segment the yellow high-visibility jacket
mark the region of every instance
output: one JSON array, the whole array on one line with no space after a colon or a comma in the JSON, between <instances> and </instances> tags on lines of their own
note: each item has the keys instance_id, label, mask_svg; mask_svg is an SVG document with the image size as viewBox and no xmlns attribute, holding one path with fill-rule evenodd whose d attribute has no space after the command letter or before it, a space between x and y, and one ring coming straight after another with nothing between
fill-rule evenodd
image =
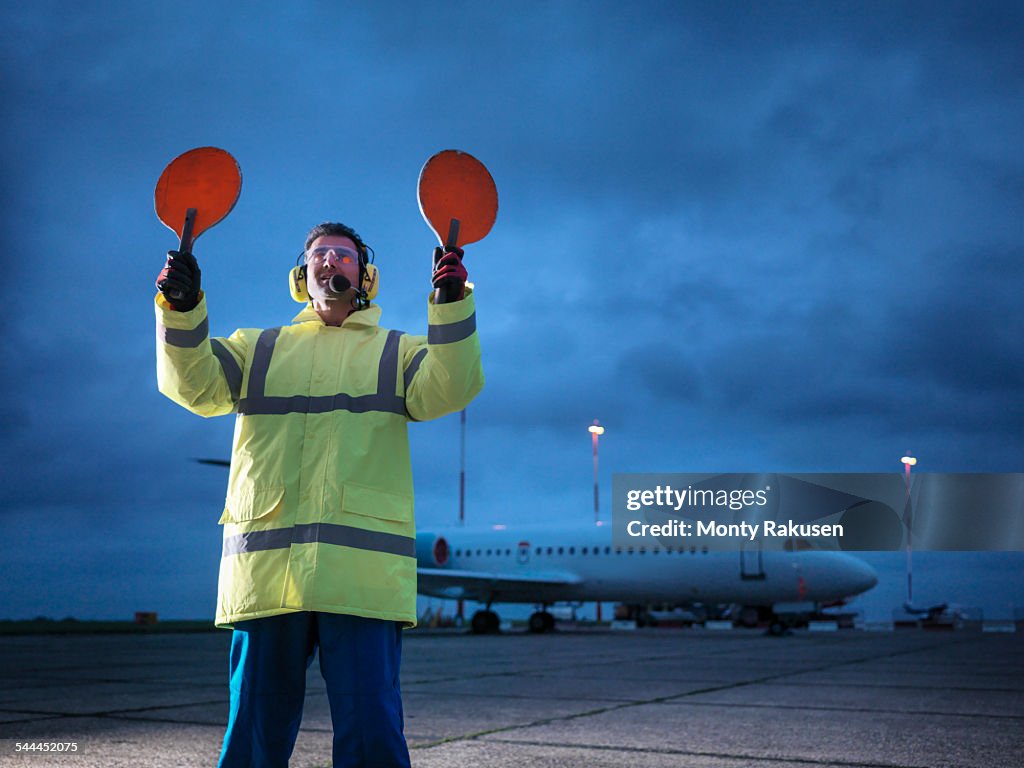
<instances>
[{"instance_id":1,"label":"yellow high-visibility jacket","mask_svg":"<svg viewBox=\"0 0 1024 768\"><path fill-rule=\"evenodd\" d=\"M322 611L398 621L410 627L416 624L415 520L407 422L433 419L465 407L484 386L472 291L467 288L463 301L428 307L428 336L412 336L378 327L380 308L375 305L349 315L340 327L326 326L309 305L287 327L239 330L227 338L209 338L205 297L189 312L174 312L159 293L156 298L158 380L160 392L202 417L237 413L227 497L222 517L223 543L216 622L221 627L249 619L297 611Z\"/></svg>"}]
</instances>

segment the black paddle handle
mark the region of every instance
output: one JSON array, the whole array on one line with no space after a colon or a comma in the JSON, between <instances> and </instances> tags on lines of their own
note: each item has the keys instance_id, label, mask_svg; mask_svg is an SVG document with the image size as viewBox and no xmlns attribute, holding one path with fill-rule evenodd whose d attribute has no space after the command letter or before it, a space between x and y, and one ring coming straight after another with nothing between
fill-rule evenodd
<instances>
[{"instance_id":1,"label":"black paddle handle","mask_svg":"<svg viewBox=\"0 0 1024 768\"><path fill-rule=\"evenodd\" d=\"M453 302L458 299L456 291L456 286L449 284L447 285L442 285L435 290L434 301L435 305ZM452 251L457 245L460 226L460 219L451 218L446 240L443 249L444 253Z\"/></svg>"},{"instance_id":2,"label":"black paddle handle","mask_svg":"<svg viewBox=\"0 0 1024 768\"><path fill-rule=\"evenodd\" d=\"M179 245L178 252L187 252L191 250L192 243L193 239L192 235L197 211L195 208L189 208L186 213ZM170 290L171 299L180 300L183 296L183 292L176 290Z\"/></svg>"}]
</instances>

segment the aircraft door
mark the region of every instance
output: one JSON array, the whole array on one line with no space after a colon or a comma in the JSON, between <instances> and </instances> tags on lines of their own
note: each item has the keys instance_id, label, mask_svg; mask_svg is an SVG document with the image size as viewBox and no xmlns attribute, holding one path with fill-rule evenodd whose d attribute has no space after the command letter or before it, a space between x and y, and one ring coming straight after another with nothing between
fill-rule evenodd
<instances>
[{"instance_id":1,"label":"aircraft door","mask_svg":"<svg viewBox=\"0 0 1024 768\"><path fill-rule=\"evenodd\" d=\"M756 542L756 551L753 545L748 549L747 542L741 543L740 556L740 576L742 580L764 580L766 576L763 565L763 540L759 539Z\"/></svg>"},{"instance_id":2,"label":"aircraft door","mask_svg":"<svg viewBox=\"0 0 1024 768\"><path fill-rule=\"evenodd\" d=\"M521 564L526 564L529 560L529 541L519 541L517 553L517 562Z\"/></svg>"}]
</instances>

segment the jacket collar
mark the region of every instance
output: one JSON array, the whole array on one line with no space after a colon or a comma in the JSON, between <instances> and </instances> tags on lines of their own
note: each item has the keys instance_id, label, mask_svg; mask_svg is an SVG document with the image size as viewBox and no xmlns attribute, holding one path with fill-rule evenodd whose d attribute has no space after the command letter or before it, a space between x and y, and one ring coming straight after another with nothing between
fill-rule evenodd
<instances>
[{"instance_id":1,"label":"jacket collar","mask_svg":"<svg viewBox=\"0 0 1024 768\"><path fill-rule=\"evenodd\" d=\"M379 325L381 309L378 305L371 303L368 308L352 312L342 323L342 328L371 327ZM291 320L293 324L308 322L313 322L323 325L323 321L315 311L311 303L307 303L304 309Z\"/></svg>"}]
</instances>

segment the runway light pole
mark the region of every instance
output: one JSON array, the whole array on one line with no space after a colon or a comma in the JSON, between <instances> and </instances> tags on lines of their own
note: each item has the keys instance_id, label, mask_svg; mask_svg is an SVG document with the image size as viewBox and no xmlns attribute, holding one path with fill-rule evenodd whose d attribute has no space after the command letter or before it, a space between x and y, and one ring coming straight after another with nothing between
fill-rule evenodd
<instances>
[{"instance_id":1,"label":"runway light pole","mask_svg":"<svg viewBox=\"0 0 1024 768\"><path fill-rule=\"evenodd\" d=\"M594 496L594 501L595 523L600 526L599 509L599 494L598 471L598 446L599 436L604 433L604 429L596 418L588 429L592 436L593 460Z\"/></svg>"},{"instance_id":2,"label":"runway light pole","mask_svg":"<svg viewBox=\"0 0 1024 768\"><path fill-rule=\"evenodd\" d=\"M462 409L460 413L460 468L459 491L459 525L464 526L465 498L465 442L466 420L466 409ZM463 599L459 598L457 602L456 620L458 626L462 626L464 618L464 604Z\"/></svg>"},{"instance_id":3,"label":"runway light pole","mask_svg":"<svg viewBox=\"0 0 1024 768\"><path fill-rule=\"evenodd\" d=\"M917 459L908 453L900 459L905 468L904 477L906 492L906 499L903 520L907 530L907 543L906 548L907 558L906 562L907 568L907 609L912 608L912 533L913 517L911 493L911 468L917 463Z\"/></svg>"},{"instance_id":4,"label":"runway light pole","mask_svg":"<svg viewBox=\"0 0 1024 768\"><path fill-rule=\"evenodd\" d=\"M460 469L459 492L459 526L464 525L465 499L465 448L466 426L466 407L460 411ZM471 290L475 288L474 283L467 281L465 286ZM461 615L461 600L460 602L460 617Z\"/></svg>"},{"instance_id":5,"label":"runway light pole","mask_svg":"<svg viewBox=\"0 0 1024 768\"><path fill-rule=\"evenodd\" d=\"M599 436L604 433L605 429L601 426L596 418L588 429L592 436L593 465L594 483L594 502L595 524L600 526L599 509L598 455L598 448ZM596 602L596 622L602 622L602 609L601 602Z\"/></svg>"},{"instance_id":6,"label":"runway light pole","mask_svg":"<svg viewBox=\"0 0 1024 768\"><path fill-rule=\"evenodd\" d=\"M459 492L459 526L464 525L465 499L465 443L466 421L466 408L460 411L460 469Z\"/></svg>"}]
</instances>

